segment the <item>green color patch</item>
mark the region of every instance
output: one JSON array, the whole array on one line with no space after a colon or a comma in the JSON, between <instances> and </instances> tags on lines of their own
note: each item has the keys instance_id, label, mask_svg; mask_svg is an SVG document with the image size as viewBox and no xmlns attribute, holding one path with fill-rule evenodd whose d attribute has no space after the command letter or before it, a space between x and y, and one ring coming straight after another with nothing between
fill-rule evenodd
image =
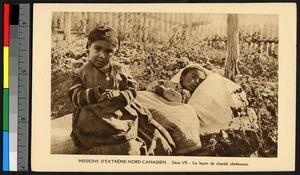
<instances>
[{"instance_id":1,"label":"green color patch","mask_svg":"<svg viewBox=\"0 0 300 175\"><path fill-rule=\"evenodd\" d=\"M8 88L4 88L3 91L3 131L8 131L9 129L9 90Z\"/></svg>"}]
</instances>

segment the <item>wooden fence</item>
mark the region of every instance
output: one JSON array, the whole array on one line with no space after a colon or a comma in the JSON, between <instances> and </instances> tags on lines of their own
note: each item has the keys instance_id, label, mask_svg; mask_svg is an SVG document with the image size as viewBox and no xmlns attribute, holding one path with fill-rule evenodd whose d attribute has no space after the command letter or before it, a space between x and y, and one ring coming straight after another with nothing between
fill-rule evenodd
<instances>
[{"instance_id":1,"label":"wooden fence","mask_svg":"<svg viewBox=\"0 0 300 175\"><path fill-rule=\"evenodd\" d=\"M80 33L84 34L89 32L94 27L102 25L108 25L113 27L118 30L119 33L123 35L129 35L135 39L140 40L154 35L160 39L168 39L176 32L180 32L185 31L186 39L206 40L208 45L212 47L221 46L226 44L227 27L226 20L222 22L215 22L213 17L209 14L174 13L146 13L132 12L128 13L106 12L54 12L52 15L52 32L64 32L64 39L69 40L72 33ZM242 39L250 49L256 48L260 48L263 50L274 50L275 46L278 42L278 25L271 22L262 24L255 23L251 24L241 21L239 24L239 30L249 34L248 39ZM260 33L260 39L255 38L255 33Z\"/></svg>"},{"instance_id":2,"label":"wooden fence","mask_svg":"<svg viewBox=\"0 0 300 175\"><path fill-rule=\"evenodd\" d=\"M105 12L101 13L91 12L54 12L52 15L52 29L64 30L66 25L71 22L71 31L77 32L81 32L85 33L95 26L100 25L109 25L119 30L129 31L133 28L138 27L146 27L150 29L159 29L162 34L170 31L170 29L179 28L187 28L189 33L193 32L200 36L200 38L209 37L216 35L226 35L227 27L227 23L214 23L213 19L210 18L210 14L202 14L180 13L123 13ZM258 31L262 32L264 36L269 37L278 37L278 29L277 25L270 22L269 24L256 24L258 23L248 24L242 23L239 27L243 30L247 30L251 33Z\"/></svg>"}]
</instances>

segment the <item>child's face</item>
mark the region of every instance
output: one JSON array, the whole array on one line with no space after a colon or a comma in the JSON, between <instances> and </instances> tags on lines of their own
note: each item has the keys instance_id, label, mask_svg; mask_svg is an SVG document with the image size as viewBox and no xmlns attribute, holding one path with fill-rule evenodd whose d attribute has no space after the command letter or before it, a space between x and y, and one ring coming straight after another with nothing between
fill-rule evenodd
<instances>
[{"instance_id":1,"label":"child's face","mask_svg":"<svg viewBox=\"0 0 300 175\"><path fill-rule=\"evenodd\" d=\"M98 67L101 68L107 65L110 61L112 57L115 53L117 49L115 46L114 46L109 42L105 40L97 40L92 43L89 48L89 57L94 64Z\"/></svg>"},{"instance_id":2,"label":"child's face","mask_svg":"<svg viewBox=\"0 0 300 175\"><path fill-rule=\"evenodd\" d=\"M193 69L194 70L189 71L182 79L181 84L183 87L184 88L192 92L196 89L203 80L205 78L205 74L202 71Z\"/></svg>"}]
</instances>

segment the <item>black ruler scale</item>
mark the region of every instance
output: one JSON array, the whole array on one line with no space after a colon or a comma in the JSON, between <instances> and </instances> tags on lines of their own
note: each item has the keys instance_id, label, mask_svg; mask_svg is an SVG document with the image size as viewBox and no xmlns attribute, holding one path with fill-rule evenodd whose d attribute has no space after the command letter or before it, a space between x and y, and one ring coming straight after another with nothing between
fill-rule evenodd
<instances>
[{"instance_id":1,"label":"black ruler scale","mask_svg":"<svg viewBox=\"0 0 300 175\"><path fill-rule=\"evenodd\" d=\"M30 4L19 4L19 57L18 62L19 60L18 69L18 157L17 159L18 163L17 165L18 171L28 171L29 145L29 133L30 105L30 90L29 92L30 84L30 79L29 81L30 75L30 36L31 38L30 29Z\"/></svg>"}]
</instances>

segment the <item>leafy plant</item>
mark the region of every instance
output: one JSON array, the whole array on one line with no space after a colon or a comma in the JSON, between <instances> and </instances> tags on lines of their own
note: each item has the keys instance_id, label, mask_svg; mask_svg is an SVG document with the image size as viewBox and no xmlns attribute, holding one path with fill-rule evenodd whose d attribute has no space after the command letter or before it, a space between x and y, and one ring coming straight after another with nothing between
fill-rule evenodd
<instances>
[{"instance_id":1,"label":"leafy plant","mask_svg":"<svg viewBox=\"0 0 300 175\"><path fill-rule=\"evenodd\" d=\"M237 82L247 94L247 101L242 108L232 108L233 118L246 118L253 114L257 115L257 126L251 129L230 130L221 130L220 132L201 136L203 146L203 150L193 153L197 155L232 156L257 156L268 157L277 156L278 122L278 59L277 48L275 47L274 52L267 55L262 54L256 49L250 51L248 43L252 40L252 36L240 33L240 38L241 52L238 62L239 75L237 77ZM200 41L197 37L192 37L187 35L187 29L183 28L172 28L167 35L160 35L160 28L145 27L137 20L132 20L133 31L119 31L121 41L119 49L115 55L116 60L128 66L133 76L139 84L138 90L145 90L148 84L154 81L171 78L190 62L196 62L207 66L214 71L222 74L224 68L226 57L226 41L225 46L221 44L226 38L219 41L215 40L213 46L210 37ZM58 33L53 33L52 37L51 64L52 70L51 75L51 118L57 118L73 112L72 107L67 95L68 90L72 82L72 77L76 72L88 59L88 55L85 48L86 40L83 35L72 35L73 39L69 42L62 40L62 34ZM147 36L139 33L148 33Z\"/></svg>"}]
</instances>

